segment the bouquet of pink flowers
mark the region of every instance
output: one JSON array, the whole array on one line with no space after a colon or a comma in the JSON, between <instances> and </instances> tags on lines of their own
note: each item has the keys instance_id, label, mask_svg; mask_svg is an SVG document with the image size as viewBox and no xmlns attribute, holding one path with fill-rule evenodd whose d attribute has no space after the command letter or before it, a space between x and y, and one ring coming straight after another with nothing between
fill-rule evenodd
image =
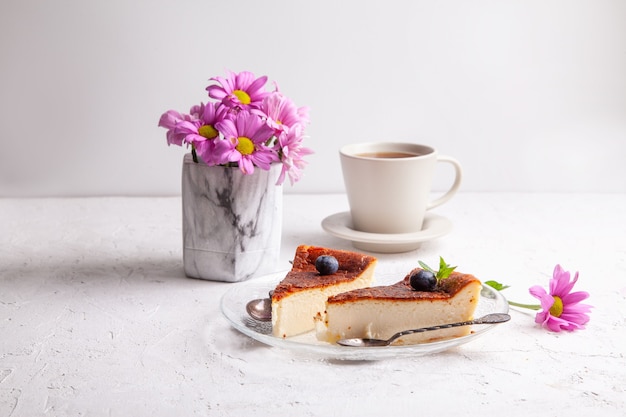
<instances>
[{"instance_id":1,"label":"bouquet of pink flowers","mask_svg":"<svg viewBox=\"0 0 626 417\"><path fill-rule=\"evenodd\" d=\"M229 71L227 77L214 77L209 80L217 83L207 86L208 96L216 101L192 106L188 115L172 110L166 112L160 117L159 126L167 129L167 144L183 145L190 146L194 161L198 163L198 158L208 165L221 165L238 167L245 174L253 174L255 166L268 171L272 163L282 163L282 170L277 183L282 185L287 175L292 185L301 178L301 171L307 163L302 159L313 151L303 146L304 130L309 121L308 108L295 106L293 102L279 91L278 87L274 83L274 91L269 92L265 89L267 76L257 78L250 72L245 71L237 74Z\"/></svg>"}]
</instances>

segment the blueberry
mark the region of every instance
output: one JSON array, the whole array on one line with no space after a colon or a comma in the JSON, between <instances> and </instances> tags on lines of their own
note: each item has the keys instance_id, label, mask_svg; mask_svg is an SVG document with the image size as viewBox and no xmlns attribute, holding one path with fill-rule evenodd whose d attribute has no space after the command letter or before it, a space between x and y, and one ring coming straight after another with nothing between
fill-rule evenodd
<instances>
[{"instance_id":1,"label":"blueberry","mask_svg":"<svg viewBox=\"0 0 626 417\"><path fill-rule=\"evenodd\" d=\"M339 264L336 258L332 256L326 255L322 255L317 258L315 262L315 266L320 275L325 275L334 274L339 269Z\"/></svg>"},{"instance_id":2,"label":"blueberry","mask_svg":"<svg viewBox=\"0 0 626 417\"><path fill-rule=\"evenodd\" d=\"M435 290L437 284L437 280L435 276L432 272L425 270L420 269L411 273L410 278L410 284L413 289L419 291L426 291L430 292Z\"/></svg>"}]
</instances>

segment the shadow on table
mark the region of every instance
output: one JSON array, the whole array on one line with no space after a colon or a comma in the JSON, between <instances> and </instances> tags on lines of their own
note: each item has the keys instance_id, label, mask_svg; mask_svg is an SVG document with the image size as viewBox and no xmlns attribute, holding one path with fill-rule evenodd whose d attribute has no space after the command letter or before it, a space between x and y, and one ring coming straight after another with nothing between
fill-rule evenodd
<instances>
[{"instance_id":1,"label":"shadow on table","mask_svg":"<svg viewBox=\"0 0 626 417\"><path fill-rule=\"evenodd\" d=\"M30 259L5 263L0 261L0 285L13 281L38 280L36 281L82 282L111 280L117 282L121 280L129 282L138 281L166 281L183 278L187 279L184 273L182 261L179 256L164 257L150 256L122 257L117 258L92 256L78 259L60 258Z\"/></svg>"}]
</instances>

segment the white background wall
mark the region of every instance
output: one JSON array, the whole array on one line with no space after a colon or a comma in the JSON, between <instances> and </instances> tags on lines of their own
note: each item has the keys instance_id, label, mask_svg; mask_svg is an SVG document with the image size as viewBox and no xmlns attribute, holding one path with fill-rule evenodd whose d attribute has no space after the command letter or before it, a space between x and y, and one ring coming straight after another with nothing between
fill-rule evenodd
<instances>
[{"instance_id":1,"label":"white background wall","mask_svg":"<svg viewBox=\"0 0 626 417\"><path fill-rule=\"evenodd\" d=\"M302 181L285 192L343 191L337 150L344 143L377 140L408 140L432 144L443 153L455 156L465 165L465 191L567 191L626 192L626 0L511 1L495 0L410 1L318 0L314 1L86 0L1 0L0 13L0 196L46 195L178 195L183 148L167 147L164 130L156 126L161 113L171 108L183 111L205 98L208 78L231 71L249 70L278 81L283 92L312 111L308 146L316 151ZM435 187L444 188L449 173L442 169Z\"/></svg>"}]
</instances>

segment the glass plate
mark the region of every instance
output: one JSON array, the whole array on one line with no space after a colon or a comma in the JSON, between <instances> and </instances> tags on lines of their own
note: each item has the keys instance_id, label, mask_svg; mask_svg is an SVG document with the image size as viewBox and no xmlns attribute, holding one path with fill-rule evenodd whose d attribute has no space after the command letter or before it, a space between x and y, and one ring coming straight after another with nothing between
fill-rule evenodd
<instances>
[{"instance_id":1,"label":"glass plate","mask_svg":"<svg viewBox=\"0 0 626 417\"><path fill-rule=\"evenodd\" d=\"M271 322L260 322L249 317L245 308L247 302L253 299L268 297L269 291L274 289L277 284L287 273L281 272L234 285L222 296L221 303L222 313L235 329L248 336L267 345L285 349L300 353L314 354L328 359L347 360L377 360L389 358L414 357L443 351L469 342L492 329L497 325L479 325L471 326L470 334L455 338L420 344L400 346L374 347L361 348L341 346L316 340L315 331L284 339L273 336ZM509 308L507 300L496 290L487 286L483 286L475 314L475 318L491 313L508 313Z\"/></svg>"}]
</instances>

